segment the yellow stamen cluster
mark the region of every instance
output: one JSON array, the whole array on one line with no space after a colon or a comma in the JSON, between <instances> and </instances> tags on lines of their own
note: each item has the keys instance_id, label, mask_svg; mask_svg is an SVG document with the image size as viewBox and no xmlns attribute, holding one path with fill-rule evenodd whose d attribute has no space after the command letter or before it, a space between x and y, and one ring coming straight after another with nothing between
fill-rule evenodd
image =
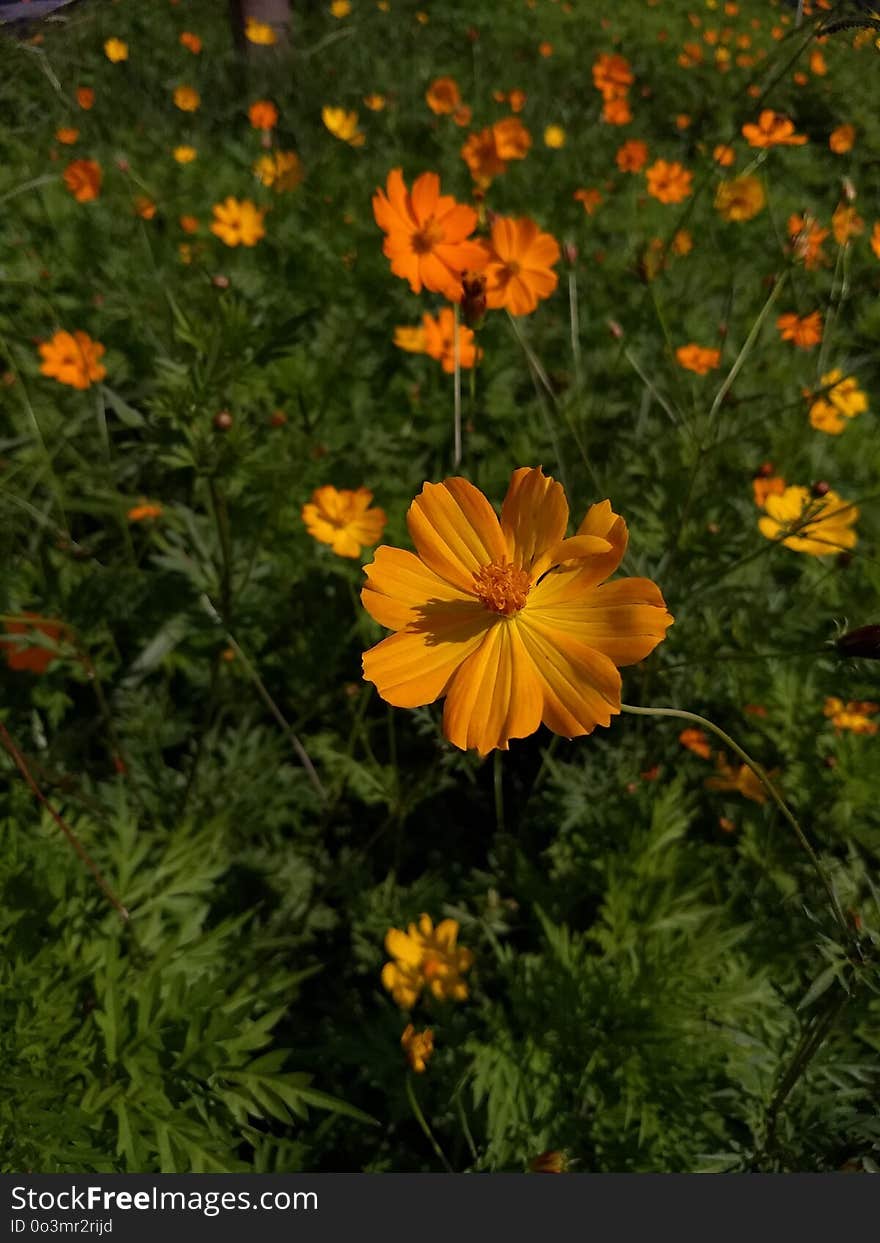
<instances>
[{"instance_id":1,"label":"yellow stamen cluster","mask_svg":"<svg viewBox=\"0 0 880 1243\"><path fill-rule=\"evenodd\" d=\"M524 607L531 584L528 573L519 567L506 562L494 562L480 568L474 575L474 591L487 609L506 616L512 616Z\"/></svg>"}]
</instances>

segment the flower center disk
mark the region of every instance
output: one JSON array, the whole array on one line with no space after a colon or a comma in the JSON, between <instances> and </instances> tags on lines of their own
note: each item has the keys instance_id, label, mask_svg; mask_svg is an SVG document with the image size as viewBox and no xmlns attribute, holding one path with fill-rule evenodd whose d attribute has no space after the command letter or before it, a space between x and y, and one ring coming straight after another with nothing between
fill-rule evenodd
<instances>
[{"instance_id":1,"label":"flower center disk","mask_svg":"<svg viewBox=\"0 0 880 1243\"><path fill-rule=\"evenodd\" d=\"M506 562L494 562L480 568L474 575L474 592L487 609L505 616L512 616L525 606L530 586L530 578L527 572L516 566Z\"/></svg>"}]
</instances>

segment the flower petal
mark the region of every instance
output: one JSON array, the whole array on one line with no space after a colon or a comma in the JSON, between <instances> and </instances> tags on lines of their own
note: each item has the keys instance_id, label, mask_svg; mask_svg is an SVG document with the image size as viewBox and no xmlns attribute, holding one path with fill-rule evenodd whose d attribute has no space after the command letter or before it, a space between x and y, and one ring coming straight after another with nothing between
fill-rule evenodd
<instances>
[{"instance_id":1,"label":"flower petal","mask_svg":"<svg viewBox=\"0 0 880 1243\"><path fill-rule=\"evenodd\" d=\"M569 738L591 733L596 725L608 726L612 715L620 713L620 675L610 659L565 631L534 618L531 609L525 609L517 617L517 625L525 648L533 662L542 688L544 700L542 720L552 731Z\"/></svg>"},{"instance_id":2,"label":"flower petal","mask_svg":"<svg viewBox=\"0 0 880 1243\"><path fill-rule=\"evenodd\" d=\"M462 477L454 477L437 484L426 483L420 495L413 502L407 514L407 523L418 553L423 562L451 584L468 593L472 593L474 573L481 567L505 558L506 546L497 516L484 494Z\"/></svg>"},{"instance_id":3,"label":"flower petal","mask_svg":"<svg viewBox=\"0 0 880 1243\"><path fill-rule=\"evenodd\" d=\"M539 727L543 706L542 689L533 664L526 651L516 621L496 618L496 622L479 647L459 669L448 689L443 721L444 735L461 749L476 748L482 756L496 748L508 750L508 739L528 736Z\"/></svg>"},{"instance_id":4,"label":"flower petal","mask_svg":"<svg viewBox=\"0 0 880 1243\"><path fill-rule=\"evenodd\" d=\"M450 603L428 606L425 619L386 638L363 655L364 679L373 683L383 700L399 707L415 707L431 703L444 693L451 678L458 668L479 645L489 627L498 619L475 601L471 604Z\"/></svg>"},{"instance_id":5,"label":"flower petal","mask_svg":"<svg viewBox=\"0 0 880 1243\"><path fill-rule=\"evenodd\" d=\"M375 620L393 630L398 630L424 617L425 606L442 601L473 602L473 597L457 590L436 574L411 552L382 545L376 551L374 561L364 568L368 580L361 594L363 605Z\"/></svg>"},{"instance_id":6,"label":"flower petal","mask_svg":"<svg viewBox=\"0 0 880 1243\"><path fill-rule=\"evenodd\" d=\"M620 579L589 590L581 598L542 607L540 602L529 601L529 617L575 637L619 666L633 664L645 658L662 640L668 627L673 623L659 588L650 580L643 578Z\"/></svg>"},{"instance_id":7,"label":"flower petal","mask_svg":"<svg viewBox=\"0 0 880 1243\"><path fill-rule=\"evenodd\" d=\"M550 553L563 540L569 517L569 509L562 484L544 475L541 467L533 468L521 468L513 472L502 508L502 529L507 546L508 556L512 563L528 572L533 583L552 563Z\"/></svg>"}]
</instances>

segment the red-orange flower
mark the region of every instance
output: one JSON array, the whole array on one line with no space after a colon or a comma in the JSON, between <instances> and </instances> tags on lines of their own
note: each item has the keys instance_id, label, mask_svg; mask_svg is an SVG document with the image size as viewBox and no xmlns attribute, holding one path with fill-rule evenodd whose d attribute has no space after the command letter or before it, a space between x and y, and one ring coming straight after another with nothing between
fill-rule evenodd
<instances>
[{"instance_id":1,"label":"red-orange flower","mask_svg":"<svg viewBox=\"0 0 880 1243\"><path fill-rule=\"evenodd\" d=\"M611 98L604 103L601 116L602 121L608 124L623 126L630 123L632 119L632 113L628 101L624 98Z\"/></svg>"},{"instance_id":2,"label":"red-orange flower","mask_svg":"<svg viewBox=\"0 0 880 1243\"><path fill-rule=\"evenodd\" d=\"M601 53L591 68L594 85L606 101L624 96L635 79L629 62L620 55Z\"/></svg>"},{"instance_id":3,"label":"red-orange flower","mask_svg":"<svg viewBox=\"0 0 880 1243\"><path fill-rule=\"evenodd\" d=\"M567 738L588 734L621 711L619 666L636 663L653 651L672 621L657 585L645 578L604 582L619 565L627 544L626 524L606 500L590 508L575 537L565 539L569 510L562 487L536 467L514 471L499 520L487 498L464 478L450 478L439 484L427 483L408 511L407 521L418 554L382 546L366 569L367 581L361 598L372 618L395 632L363 655L364 676L389 704L412 708L446 697L443 725L445 736L460 749L476 748L482 755L536 731L541 723Z\"/></svg>"},{"instance_id":4,"label":"red-orange flower","mask_svg":"<svg viewBox=\"0 0 880 1243\"><path fill-rule=\"evenodd\" d=\"M745 123L742 128L743 135L752 147L765 148L781 145L804 145L808 137L796 133L794 123L789 119L771 109L763 109L760 114L757 123Z\"/></svg>"},{"instance_id":5,"label":"red-orange flower","mask_svg":"<svg viewBox=\"0 0 880 1243\"><path fill-rule=\"evenodd\" d=\"M643 141L635 139L630 139L623 144L617 152L615 157L617 166L621 171L635 173L641 172L647 162L649 151L647 144Z\"/></svg>"},{"instance_id":6,"label":"red-orange flower","mask_svg":"<svg viewBox=\"0 0 880 1243\"><path fill-rule=\"evenodd\" d=\"M80 86L75 89L75 96L78 106L84 110L89 110L93 107L95 100L95 93L93 88Z\"/></svg>"},{"instance_id":7,"label":"red-orange flower","mask_svg":"<svg viewBox=\"0 0 880 1243\"><path fill-rule=\"evenodd\" d=\"M648 193L663 203L679 203L691 195L693 174L687 170L678 162L670 162L661 159L654 162L646 171Z\"/></svg>"},{"instance_id":8,"label":"red-orange flower","mask_svg":"<svg viewBox=\"0 0 880 1243\"><path fill-rule=\"evenodd\" d=\"M687 749L707 760L711 758L711 749L707 736L703 730L696 728L687 728L680 733L679 742Z\"/></svg>"},{"instance_id":9,"label":"red-orange flower","mask_svg":"<svg viewBox=\"0 0 880 1243\"><path fill-rule=\"evenodd\" d=\"M849 152L853 147L855 142L856 132L855 127L850 124L843 124L832 131L829 137L829 147L831 151L837 154L844 154Z\"/></svg>"},{"instance_id":10,"label":"red-orange flower","mask_svg":"<svg viewBox=\"0 0 880 1243\"><path fill-rule=\"evenodd\" d=\"M551 234L541 232L536 223L529 218L515 219L498 216L492 224L489 254L485 269L487 304L489 308L505 307L513 315L523 315L533 312L539 300L546 298L555 290L559 278L552 268L560 258L560 247Z\"/></svg>"},{"instance_id":11,"label":"red-orange flower","mask_svg":"<svg viewBox=\"0 0 880 1243\"><path fill-rule=\"evenodd\" d=\"M827 262L827 257L821 245L829 234L829 230L821 228L813 217L793 214L788 219L788 231L795 257L803 261L805 268L811 270Z\"/></svg>"},{"instance_id":12,"label":"red-orange flower","mask_svg":"<svg viewBox=\"0 0 880 1243\"><path fill-rule=\"evenodd\" d=\"M823 328L822 315L820 311L815 311L802 318L791 312L780 315L777 320L777 325L782 339L790 341L797 347L803 349L811 349L822 340Z\"/></svg>"},{"instance_id":13,"label":"red-orange flower","mask_svg":"<svg viewBox=\"0 0 880 1243\"><path fill-rule=\"evenodd\" d=\"M193 54L199 54L202 50L202 39L197 35L188 31L183 31L179 37L179 43Z\"/></svg>"},{"instance_id":14,"label":"red-orange flower","mask_svg":"<svg viewBox=\"0 0 880 1243\"><path fill-rule=\"evenodd\" d=\"M63 174L64 183L77 202L84 203L94 200L99 196L102 180L102 171L100 166L96 161L85 159L73 161L68 165Z\"/></svg>"},{"instance_id":15,"label":"red-orange flower","mask_svg":"<svg viewBox=\"0 0 880 1243\"><path fill-rule=\"evenodd\" d=\"M18 639L0 638L0 644L6 651L6 661L9 668L15 671L25 671L41 675L60 657L54 647L27 641L40 634L53 643L66 640L70 634L69 628L62 622L43 618L36 613L25 612L21 620L7 621L5 625L6 634L22 636Z\"/></svg>"},{"instance_id":16,"label":"red-orange flower","mask_svg":"<svg viewBox=\"0 0 880 1243\"><path fill-rule=\"evenodd\" d=\"M481 269L485 264L485 250L479 243L469 239L477 223L477 213L468 206L457 203L452 196L441 195L439 175L430 172L421 174L408 192L401 169L395 168L388 174L386 192L378 188L372 199L375 221L386 235L382 248L394 274L408 281L413 292L418 293L424 288L444 294L454 301L460 296L462 271Z\"/></svg>"},{"instance_id":17,"label":"red-orange flower","mask_svg":"<svg viewBox=\"0 0 880 1243\"><path fill-rule=\"evenodd\" d=\"M581 202L586 213L591 216L603 200L603 195L598 189L592 188L582 188L575 191L573 195L573 200Z\"/></svg>"},{"instance_id":18,"label":"red-orange flower","mask_svg":"<svg viewBox=\"0 0 880 1243\"><path fill-rule=\"evenodd\" d=\"M255 129L262 130L272 130L278 122L278 112L276 106L271 101L262 99L253 102L248 109L248 115L251 126Z\"/></svg>"},{"instance_id":19,"label":"red-orange flower","mask_svg":"<svg viewBox=\"0 0 880 1243\"><path fill-rule=\"evenodd\" d=\"M531 135L518 117L513 116L499 120L484 130L470 134L460 152L478 186L488 186L494 177L504 172L509 161L524 158L531 146Z\"/></svg>"},{"instance_id":20,"label":"red-orange flower","mask_svg":"<svg viewBox=\"0 0 880 1243\"><path fill-rule=\"evenodd\" d=\"M460 92L456 80L448 76L435 79L428 88L425 98L430 110L437 115L453 115L460 107L462 102Z\"/></svg>"},{"instance_id":21,"label":"red-orange flower","mask_svg":"<svg viewBox=\"0 0 880 1243\"><path fill-rule=\"evenodd\" d=\"M680 366L699 375L706 375L711 370L717 369L720 365L721 354L719 349L702 347L693 343L676 348L676 358Z\"/></svg>"}]
</instances>

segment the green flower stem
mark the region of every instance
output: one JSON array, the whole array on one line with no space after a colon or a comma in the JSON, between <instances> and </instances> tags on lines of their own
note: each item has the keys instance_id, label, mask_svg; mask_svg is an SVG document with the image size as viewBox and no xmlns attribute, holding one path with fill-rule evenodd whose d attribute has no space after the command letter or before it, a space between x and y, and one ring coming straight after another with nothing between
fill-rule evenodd
<instances>
[{"instance_id":1,"label":"green flower stem","mask_svg":"<svg viewBox=\"0 0 880 1243\"><path fill-rule=\"evenodd\" d=\"M761 782L783 816L792 828L799 843L807 855L828 897L835 918L846 940L850 940L850 930L831 881L793 813L762 766L756 761L722 729L706 718L695 713L673 708L643 707L621 704L622 712L639 715L677 718L697 723L716 735L751 769Z\"/></svg>"},{"instance_id":2,"label":"green flower stem","mask_svg":"<svg viewBox=\"0 0 880 1243\"><path fill-rule=\"evenodd\" d=\"M412 1075L408 1073L406 1079L406 1092L409 1103L415 1117L436 1155L448 1173L456 1173L448 1161L434 1136L415 1095L412 1079Z\"/></svg>"},{"instance_id":3,"label":"green flower stem","mask_svg":"<svg viewBox=\"0 0 880 1243\"><path fill-rule=\"evenodd\" d=\"M461 380L460 343L460 306L456 302L453 307L454 318L453 333L454 373L454 439L453 468L457 471L460 467L462 456Z\"/></svg>"}]
</instances>

